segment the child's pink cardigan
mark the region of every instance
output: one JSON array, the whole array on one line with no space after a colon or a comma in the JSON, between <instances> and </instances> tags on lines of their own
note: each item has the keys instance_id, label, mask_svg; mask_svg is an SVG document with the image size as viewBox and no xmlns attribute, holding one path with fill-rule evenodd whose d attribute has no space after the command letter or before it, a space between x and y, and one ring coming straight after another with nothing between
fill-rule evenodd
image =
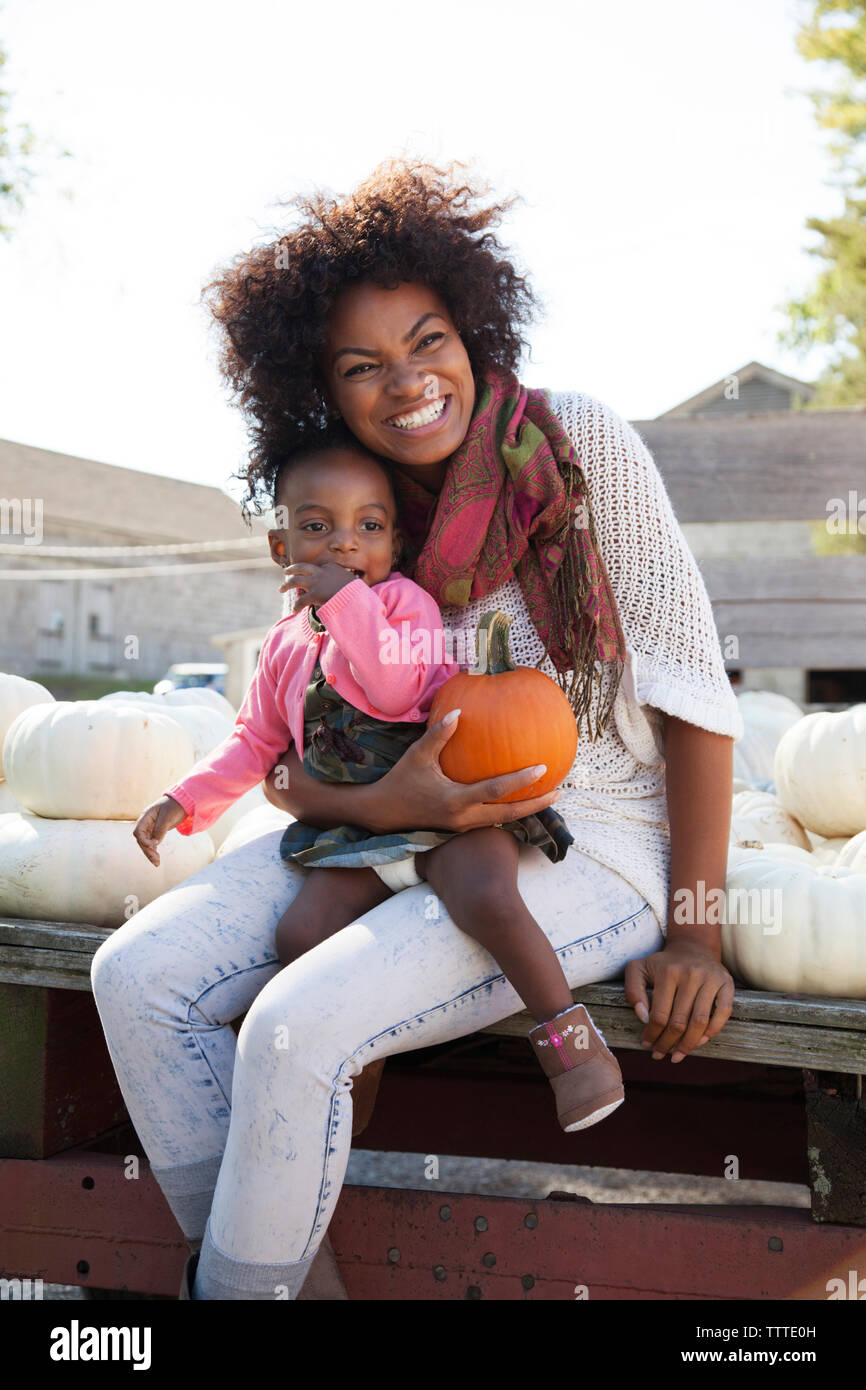
<instances>
[{"instance_id":1,"label":"child's pink cardigan","mask_svg":"<svg viewBox=\"0 0 866 1390\"><path fill-rule=\"evenodd\" d=\"M315 610L328 633L315 633L309 622L309 605L276 623L264 639L256 672L239 712L233 732L182 780L162 793L175 799L188 813L178 830L186 836L206 829L242 794L262 781L292 744L302 757L305 694L318 658L326 681L351 705L373 717L394 722L427 721L436 691L461 668L448 656L438 605L420 586L394 570L386 580L371 586L356 577ZM441 661L412 660L411 652L418 656L443 657ZM423 634L423 645L411 639L416 632Z\"/></svg>"}]
</instances>

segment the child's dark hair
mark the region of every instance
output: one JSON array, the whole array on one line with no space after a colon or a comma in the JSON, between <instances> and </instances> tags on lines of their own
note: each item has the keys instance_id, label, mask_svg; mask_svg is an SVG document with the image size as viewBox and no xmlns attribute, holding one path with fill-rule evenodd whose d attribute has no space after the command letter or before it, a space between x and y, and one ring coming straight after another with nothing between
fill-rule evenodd
<instances>
[{"instance_id":1,"label":"child's dark hair","mask_svg":"<svg viewBox=\"0 0 866 1390\"><path fill-rule=\"evenodd\" d=\"M391 482L391 473L389 463L363 445L340 419L327 423L324 428L312 431L276 460L273 473L272 496L273 507L277 508L280 491L289 473L297 466L325 453L341 449L365 456L380 467L388 482L396 514L396 500Z\"/></svg>"}]
</instances>

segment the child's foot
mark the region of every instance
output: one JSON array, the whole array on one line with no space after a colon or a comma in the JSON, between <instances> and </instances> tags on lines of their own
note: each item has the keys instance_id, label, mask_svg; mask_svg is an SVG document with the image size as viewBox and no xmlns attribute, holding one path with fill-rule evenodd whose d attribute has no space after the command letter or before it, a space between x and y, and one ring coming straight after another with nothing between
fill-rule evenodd
<instances>
[{"instance_id":1,"label":"child's foot","mask_svg":"<svg viewBox=\"0 0 866 1390\"><path fill-rule=\"evenodd\" d=\"M620 1067L583 1005L577 1004L547 1022L538 1025L529 1032L529 1039L556 1096L557 1116L561 1127L568 1132L588 1127L602 1120L622 1103L625 1097Z\"/></svg>"}]
</instances>

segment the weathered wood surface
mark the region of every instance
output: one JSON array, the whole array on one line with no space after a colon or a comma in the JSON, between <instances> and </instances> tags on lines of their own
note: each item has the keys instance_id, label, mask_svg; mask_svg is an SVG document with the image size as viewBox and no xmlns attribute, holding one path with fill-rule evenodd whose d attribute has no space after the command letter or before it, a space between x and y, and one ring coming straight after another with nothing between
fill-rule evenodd
<instances>
[{"instance_id":1,"label":"weathered wood surface","mask_svg":"<svg viewBox=\"0 0 866 1390\"><path fill-rule=\"evenodd\" d=\"M806 520L825 518L828 499L846 497L863 475L863 460L866 455L866 410L805 410L705 418L667 418L633 421L634 428L650 450L662 476L679 522L705 521Z\"/></svg>"},{"instance_id":2,"label":"weathered wood surface","mask_svg":"<svg viewBox=\"0 0 866 1390\"><path fill-rule=\"evenodd\" d=\"M805 555L795 559L791 557L751 558L747 560L705 559L698 563L712 601L760 605L776 601L853 605L866 603L866 555L824 556Z\"/></svg>"},{"instance_id":3,"label":"weathered wood surface","mask_svg":"<svg viewBox=\"0 0 866 1390\"><path fill-rule=\"evenodd\" d=\"M101 943L112 934L112 929L85 924L19 919L0 916L0 983L90 991L90 966L92 958Z\"/></svg>"},{"instance_id":4,"label":"weathered wood surface","mask_svg":"<svg viewBox=\"0 0 866 1390\"><path fill-rule=\"evenodd\" d=\"M820 1222L866 1226L866 1097L863 1093L861 1077L805 1070L804 1079L807 1125L807 1155L809 1163L813 1218Z\"/></svg>"},{"instance_id":5,"label":"weathered wood surface","mask_svg":"<svg viewBox=\"0 0 866 1390\"><path fill-rule=\"evenodd\" d=\"M19 946L30 946L45 949L57 949L68 952L93 954L103 940L114 933L112 928L58 921L29 920L0 916L0 944Z\"/></svg>"},{"instance_id":6,"label":"weathered wood surface","mask_svg":"<svg viewBox=\"0 0 866 1390\"><path fill-rule=\"evenodd\" d=\"M732 1014L720 1035L699 1049L703 1056L857 1074L866 1074L866 1000L846 999L837 1000L738 989ZM0 917L0 982L89 990L91 956L112 931L81 924L22 921ZM574 992L574 998L592 1008L593 1017L613 1047L641 1049L642 1028L624 994L622 983L588 985ZM502 1036L524 1036L535 1022L525 1010L481 1031Z\"/></svg>"},{"instance_id":7,"label":"weathered wood surface","mask_svg":"<svg viewBox=\"0 0 866 1390\"><path fill-rule=\"evenodd\" d=\"M0 983L0 1074L3 1078L0 1111L0 1156L39 1159L99 1135L124 1120L126 1113L93 999L80 992L44 987L21 988L15 983Z\"/></svg>"},{"instance_id":8,"label":"weathered wood surface","mask_svg":"<svg viewBox=\"0 0 866 1390\"><path fill-rule=\"evenodd\" d=\"M865 1268L866 1234L860 1227L815 1226L808 1212L780 1207L595 1204L585 1201L468 1195L461 1193L344 1186L328 1231L351 1300L575 1300L576 1296L593 1300L827 1300L831 1279L848 1289L851 1271ZM146 1162L136 1182L129 1181L125 1156L75 1151L38 1163L0 1160L3 1264L0 1273L176 1297L188 1247Z\"/></svg>"},{"instance_id":9,"label":"weathered wood surface","mask_svg":"<svg viewBox=\"0 0 866 1390\"><path fill-rule=\"evenodd\" d=\"M728 1060L757 1061L771 1065L843 1072L857 1075L866 1073L866 1000L828 1000L738 990L731 1016L719 1035L691 1054ZM611 1048L642 1049L643 1027L625 998L623 985L605 984L584 987L573 992L576 1001L586 1004ZM480 1031L498 1036L524 1036L535 1023L529 1012L524 1011Z\"/></svg>"}]
</instances>

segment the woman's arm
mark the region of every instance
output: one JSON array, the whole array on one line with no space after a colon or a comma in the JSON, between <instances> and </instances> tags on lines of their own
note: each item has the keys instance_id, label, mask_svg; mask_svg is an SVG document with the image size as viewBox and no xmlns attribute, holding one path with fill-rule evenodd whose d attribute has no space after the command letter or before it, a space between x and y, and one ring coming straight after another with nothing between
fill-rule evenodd
<instances>
[{"instance_id":1,"label":"woman's arm","mask_svg":"<svg viewBox=\"0 0 866 1390\"><path fill-rule=\"evenodd\" d=\"M266 779L265 794L268 800L300 821L324 830L346 824L359 825L375 833L431 828L462 832L477 827L508 823L546 808L560 796L558 790L527 800L492 804L496 799L532 784L541 775L537 769L526 769L468 785L447 778L439 766L438 755L457 726L456 720L449 724L442 720L430 727L380 780L366 784L327 783L307 773L294 747L283 757Z\"/></svg>"},{"instance_id":2,"label":"woman's arm","mask_svg":"<svg viewBox=\"0 0 866 1390\"><path fill-rule=\"evenodd\" d=\"M630 962L626 969L626 996L645 1024L644 1045L652 1045L654 1058L670 1052L675 1062L721 1030L730 1015L734 994L733 980L721 962L721 908L724 898L731 817L733 774L733 738L708 731L662 712L665 735L667 801L669 813L671 850L666 948L642 960ZM652 1009L647 1009L647 983L653 986Z\"/></svg>"}]
</instances>

